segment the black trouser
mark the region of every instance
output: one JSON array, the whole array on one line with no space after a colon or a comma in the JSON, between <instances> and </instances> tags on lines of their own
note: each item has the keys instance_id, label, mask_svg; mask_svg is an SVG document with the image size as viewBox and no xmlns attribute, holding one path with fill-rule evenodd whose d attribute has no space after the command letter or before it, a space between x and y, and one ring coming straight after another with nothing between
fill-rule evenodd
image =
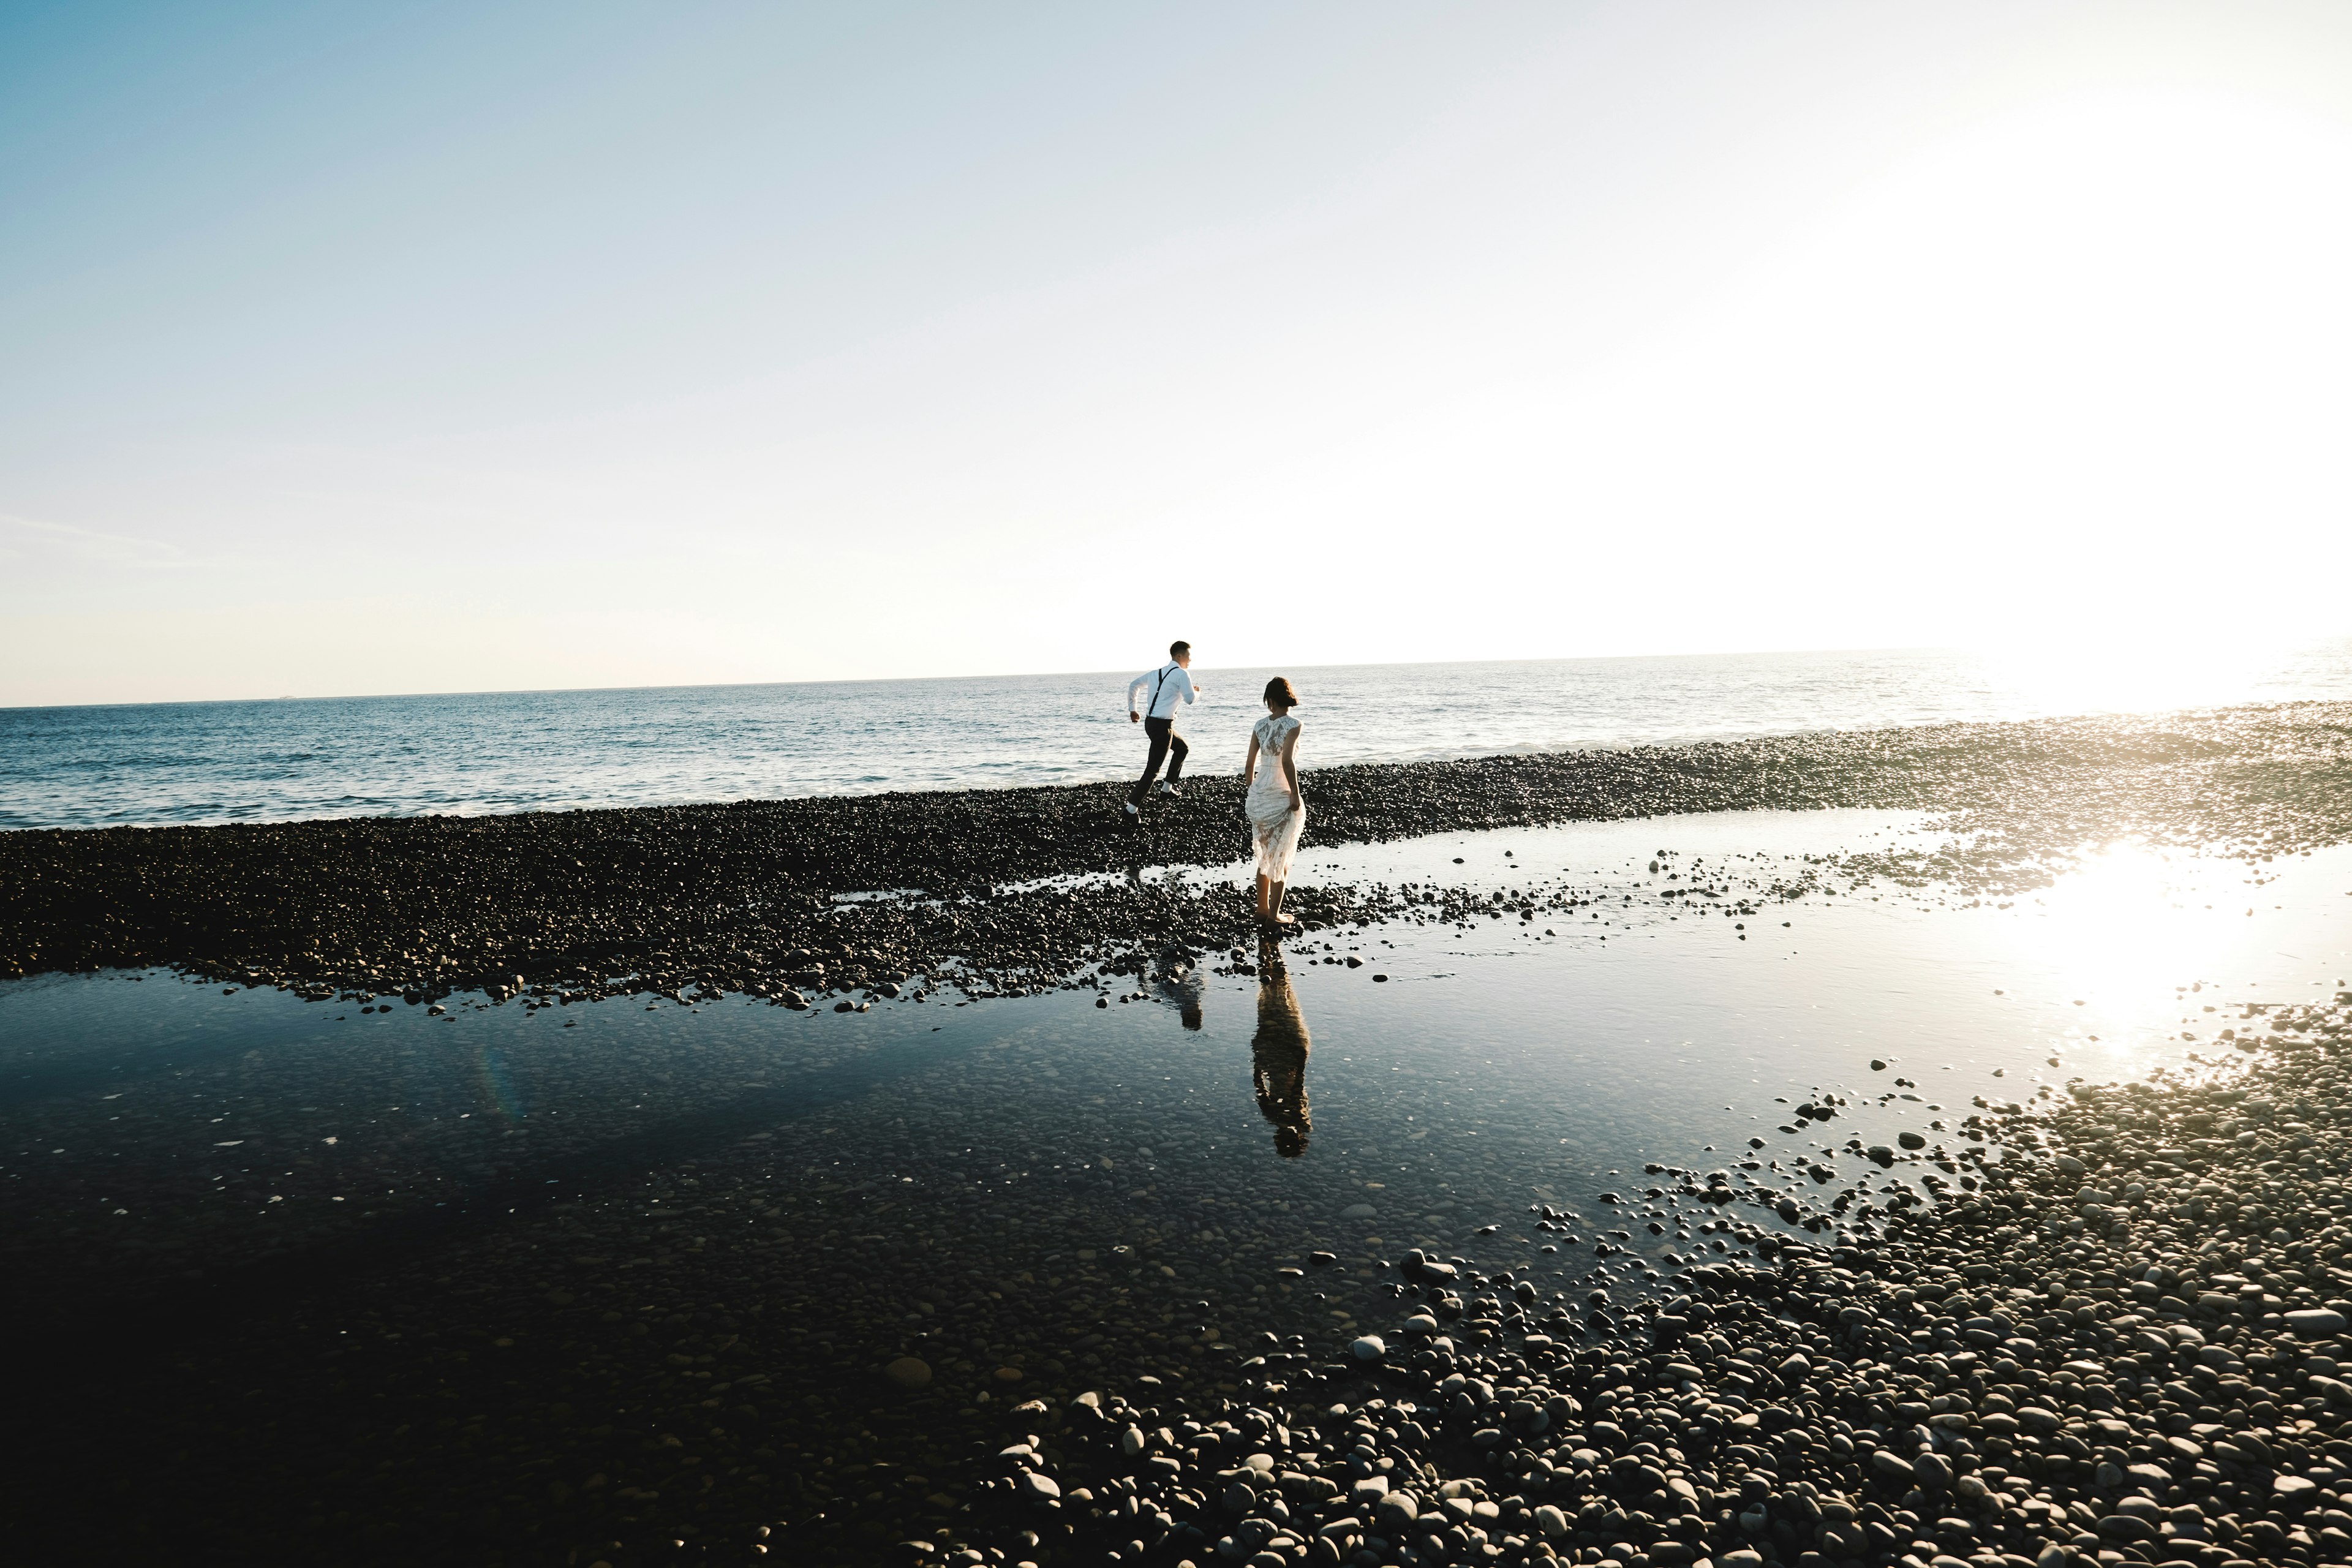
<instances>
[{"instance_id":1,"label":"black trouser","mask_svg":"<svg viewBox=\"0 0 2352 1568\"><path fill-rule=\"evenodd\" d=\"M1165 759L1167 763L1169 783L1173 784L1179 781L1188 750L1186 741L1173 731L1173 719L1150 718L1143 721L1150 743L1147 765L1131 795L1131 802L1139 806L1142 804Z\"/></svg>"}]
</instances>

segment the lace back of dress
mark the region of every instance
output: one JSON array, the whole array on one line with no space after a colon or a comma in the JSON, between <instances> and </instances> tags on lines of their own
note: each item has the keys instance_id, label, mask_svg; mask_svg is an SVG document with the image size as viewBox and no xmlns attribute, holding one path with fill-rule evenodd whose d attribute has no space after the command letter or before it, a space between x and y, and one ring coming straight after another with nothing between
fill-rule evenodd
<instances>
[{"instance_id":1,"label":"lace back of dress","mask_svg":"<svg viewBox=\"0 0 2352 1568\"><path fill-rule=\"evenodd\" d=\"M1279 777L1281 746L1289 730L1297 721L1286 715L1278 717L1270 714L1258 721L1254 728L1259 744L1261 755L1259 776Z\"/></svg>"}]
</instances>

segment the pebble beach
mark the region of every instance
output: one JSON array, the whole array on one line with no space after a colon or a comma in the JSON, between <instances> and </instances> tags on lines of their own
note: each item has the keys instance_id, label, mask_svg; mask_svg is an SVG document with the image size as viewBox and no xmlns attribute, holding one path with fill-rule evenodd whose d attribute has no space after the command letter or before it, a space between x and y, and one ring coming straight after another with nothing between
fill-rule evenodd
<instances>
[{"instance_id":1,"label":"pebble beach","mask_svg":"<svg viewBox=\"0 0 2352 1568\"><path fill-rule=\"evenodd\" d=\"M6 1309L50 1353L29 1377L39 1450L16 1469L13 1516L65 1559L162 1551L199 1561L906 1563L1858 1564L2344 1562L2352 1535L2352 1391L2341 1079L2352 995L2333 908L2352 887L2352 709L2309 702L2136 718L1967 725L1312 772L1296 934L1262 939L1234 883L1236 785L1205 779L1122 836L1108 786L449 817L3 836Z\"/></svg>"}]
</instances>

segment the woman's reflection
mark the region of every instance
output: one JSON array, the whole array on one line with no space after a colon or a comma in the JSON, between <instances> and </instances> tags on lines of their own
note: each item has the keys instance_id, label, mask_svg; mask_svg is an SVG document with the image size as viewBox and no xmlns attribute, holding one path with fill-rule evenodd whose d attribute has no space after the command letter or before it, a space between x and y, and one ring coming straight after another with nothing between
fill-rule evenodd
<instances>
[{"instance_id":1,"label":"woman's reflection","mask_svg":"<svg viewBox=\"0 0 2352 1568\"><path fill-rule=\"evenodd\" d=\"M1260 1111L1273 1126L1276 1148L1280 1155L1289 1159L1305 1152L1312 1125L1304 1076L1311 1041L1277 942L1261 942L1259 958L1258 1025L1252 1042L1255 1089Z\"/></svg>"}]
</instances>

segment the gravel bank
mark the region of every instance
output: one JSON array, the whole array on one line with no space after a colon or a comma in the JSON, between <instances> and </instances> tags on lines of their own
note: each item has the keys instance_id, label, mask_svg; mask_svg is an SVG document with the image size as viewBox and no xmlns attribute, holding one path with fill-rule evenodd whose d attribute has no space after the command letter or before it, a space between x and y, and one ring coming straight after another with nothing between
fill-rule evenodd
<instances>
[{"instance_id":1,"label":"gravel bank","mask_svg":"<svg viewBox=\"0 0 2352 1568\"><path fill-rule=\"evenodd\" d=\"M1182 1405L1133 1390L1030 1410L1034 1435L1006 1447L995 1491L1006 1540L904 1545L908 1559L1303 1563L1530 1563L1985 1568L2069 1563L2341 1563L2352 1558L2352 1278L2345 1180L2352 1157L2347 1082L2352 1010L2336 1005L2247 1012L2239 1043L2255 1058L2240 1076L2092 1088L2032 1107L1984 1102L1946 1142L1915 1152L1852 1147L1857 1165L1918 1176L1920 1187L1792 1180L1757 1166L1704 1173L1654 1169L1652 1192L1718 1206L1760 1261L1692 1261L1630 1309L1411 1255L1397 1263L1395 1321L1384 1332L1301 1355L1270 1345L1240 1398Z\"/></svg>"},{"instance_id":2,"label":"gravel bank","mask_svg":"<svg viewBox=\"0 0 2352 1568\"><path fill-rule=\"evenodd\" d=\"M1119 830L1117 786L882 795L656 809L0 835L0 973L170 964L211 979L288 986L311 997L442 996L452 992L766 995L785 1005L946 975L970 995L1040 991L1096 964L1131 973L1169 942L1198 952L1232 946L1250 929L1244 895L1107 876L1083 885L1009 889L1045 879L1234 862L1244 844L1236 778L1196 777L1182 802L1156 801L1145 831ZM1308 847L1390 840L1450 830L1755 808L1875 807L1947 812L1972 840L1937 866L1856 867L2000 889L2047 879L2051 855L2117 833L2252 855L2336 842L2352 818L2352 704L2306 703L2159 716L1817 734L1716 744L1311 771ZM1406 900L1394 889L1298 889L1297 912L1315 924L1393 913ZM842 895L912 889L925 896L841 902Z\"/></svg>"}]
</instances>

